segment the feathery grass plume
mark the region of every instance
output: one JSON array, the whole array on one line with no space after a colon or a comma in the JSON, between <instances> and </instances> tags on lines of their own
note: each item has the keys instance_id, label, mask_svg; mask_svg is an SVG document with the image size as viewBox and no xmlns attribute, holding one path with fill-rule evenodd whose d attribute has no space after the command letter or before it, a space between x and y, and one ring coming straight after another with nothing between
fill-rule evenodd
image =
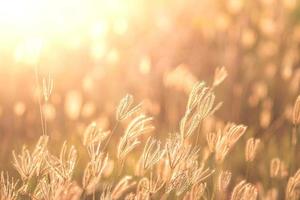
<instances>
[{"instance_id":1,"label":"feathery grass plume","mask_svg":"<svg viewBox=\"0 0 300 200\"><path fill-rule=\"evenodd\" d=\"M232 146L236 143L245 132L247 128L247 126L241 125L243 124L237 125L233 123L229 123L225 129L225 133L224 131L223 136L225 135L227 137L229 145Z\"/></svg>"},{"instance_id":2,"label":"feathery grass plume","mask_svg":"<svg viewBox=\"0 0 300 200\"><path fill-rule=\"evenodd\" d=\"M140 180L138 185L139 191L144 193L147 194L152 194L150 195L157 193L165 184L165 182L161 177L157 176L156 179L152 173L151 172L150 178L144 177Z\"/></svg>"},{"instance_id":3,"label":"feathery grass plume","mask_svg":"<svg viewBox=\"0 0 300 200\"><path fill-rule=\"evenodd\" d=\"M135 182L129 183L129 181L133 178L129 176L125 176L115 187L112 191L112 185L105 186L105 188L100 197L100 200L112 200L121 199L119 198L123 196L122 195L137 183ZM126 194L125 199L136 199L138 200L143 198L138 198L139 196L133 193L131 193L127 195Z\"/></svg>"},{"instance_id":4,"label":"feathery grass plume","mask_svg":"<svg viewBox=\"0 0 300 200\"><path fill-rule=\"evenodd\" d=\"M98 125L94 122L92 122L85 130L83 136L83 142L84 146L88 146L95 143L102 143L107 138L110 133L110 131L103 131L96 126Z\"/></svg>"},{"instance_id":5,"label":"feathery grass plume","mask_svg":"<svg viewBox=\"0 0 300 200\"><path fill-rule=\"evenodd\" d=\"M4 173L2 170L0 177L0 200L17 200L18 194L17 185L18 187L18 181L13 178L10 178L8 174L9 173Z\"/></svg>"},{"instance_id":6,"label":"feathery grass plume","mask_svg":"<svg viewBox=\"0 0 300 200\"><path fill-rule=\"evenodd\" d=\"M67 143L66 140L63 144L59 157L54 156L50 154L49 153L45 160L50 170L54 173L60 178L62 182L69 181L73 178L72 177L77 161L78 154L74 146L71 146L68 151Z\"/></svg>"},{"instance_id":7,"label":"feathery grass plume","mask_svg":"<svg viewBox=\"0 0 300 200\"><path fill-rule=\"evenodd\" d=\"M222 133L221 130L219 130L215 133L213 132L209 132L206 136L206 138L208 146L209 152L211 153L215 152L216 148L216 146L221 138L222 137Z\"/></svg>"},{"instance_id":8,"label":"feathery grass plume","mask_svg":"<svg viewBox=\"0 0 300 200\"><path fill-rule=\"evenodd\" d=\"M111 199L113 200L120 199L124 193L134 186L135 184L136 186L136 182L134 181L132 181L132 177L130 176L126 176L122 178L114 188L111 193ZM130 182L131 181L133 182Z\"/></svg>"},{"instance_id":9,"label":"feathery grass plume","mask_svg":"<svg viewBox=\"0 0 300 200\"><path fill-rule=\"evenodd\" d=\"M184 162L190 154L191 150L191 146L189 145L185 147L181 142L180 138L176 136L174 137L168 138L166 143L165 148L166 153L169 166L171 170L175 169L177 165L181 162Z\"/></svg>"},{"instance_id":10,"label":"feathery grass plume","mask_svg":"<svg viewBox=\"0 0 300 200\"><path fill-rule=\"evenodd\" d=\"M61 192L62 187L62 183L59 180L55 174L51 173L50 172L47 179L46 177L40 180L38 184L34 193L35 200L36 199L40 199L51 200L58 199Z\"/></svg>"},{"instance_id":11,"label":"feathery grass plume","mask_svg":"<svg viewBox=\"0 0 300 200\"><path fill-rule=\"evenodd\" d=\"M160 141L158 141L149 137L144 148L143 152L141 156L141 161L143 168L144 172L145 171L151 168L164 156L165 150L161 148L161 144Z\"/></svg>"},{"instance_id":12,"label":"feathery grass plume","mask_svg":"<svg viewBox=\"0 0 300 200\"><path fill-rule=\"evenodd\" d=\"M17 156L14 150L13 153L13 165L20 175L22 180L25 181L31 178L34 174L39 175L41 171L43 163L43 159L45 155L47 150L46 149L48 142L48 136L41 136L38 141L32 153L28 150L26 146L23 146L21 153Z\"/></svg>"},{"instance_id":13,"label":"feathery grass plume","mask_svg":"<svg viewBox=\"0 0 300 200\"><path fill-rule=\"evenodd\" d=\"M208 87L206 87L204 82L199 82L201 83L196 83L191 92L188 101L185 114L180 122L180 129L181 139L184 140L192 135L195 131L199 125L202 120L211 115L217 110L221 107L222 103L217 103L219 104L215 105L215 96L212 89Z\"/></svg>"},{"instance_id":14,"label":"feathery grass plume","mask_svg":"<svg viewBox=\"0 0 300 200\"><path fill-rule=\"evenodd\" d=\"M166 188L166 193L170 193L171 191L175 190L177 196L179 196L188 190L188 189L191 185L191 183L188 174L187 170L177 170L177 171L173 173L171 178L169 182L167 183Z\"/></svg>"},{"instance_id":15,"label":"feathery grass plume","mask_svg":"<svg viewBox=\"0 0 300 200\"><path fill-rule=\"evenodd\" d=\"M158 192L165 184L166 183L162 178L158 176L155 178L153 174L151 173L149 180L149 190L148 190L150 194L154 194Z\"/></svg>"},{"instance_id":16,"label":"feathery grass plume","mask_svg":"<svg viewBox=\"0 0 300 200\"><path fill-rule=\"evenodd\" d=\"M104 152L101 151L101 141L97 141L95 142L90 144L86 147L90 158L90 160L87 165L84 171L83 176L82 183L85 193L85 194L89 194L93 192L94 196L96 187L100 181L101 178L108 163L108 155L105 156Z\"/></svg>"},{"instance_id":17,"label":"feathery grass plume","mask_svg":"<svg viewBox=\"0 0 300 200\"><path fill-rule=\"evenodd\" d=\"M224 141L217 143L215 156L215 160L219 163L222 163L225 158L230 150L230 146L228 146L228 144Z\"/></svg>"},{"instance_id":18,"label":"feathery grass plume","mask_svg":"<svg viewBox=\"0 0 300 200\"><path fill-rule=\"evenodd\" d=\"M205 87L205 82L199 82L195 84L194 85L189 95L189 96L186 108L186 112L190 113L191 112L195 109L198 103L199 95L201 92Z\"/></svg>"},{"instance_id":19,"label":"feathery grass plume","mask_svg":"<svg viewBox=\"0 0 300 200\"><path fill-rule=\"evenodd\" d=\"M39 181L39 182L34 193L34 198L32 199L54 200L73 199L79 199L80 196L82 192L82 190L76 183L72 182L63 182L57 177L55 173L51 173L46 177L45 177Z\"/></svg>"},{"instance_id":20,"label":"feathery grass plume","mask_svg":"<svg viewBox=\"0 0 300 200\"><path fill-rule=\"evenodd\" d=\"M244 180L241 181L235 186L231 195L231 200L238 200L242 199L244 190L246 185L247 185L246 181Z\"/></svg>"},{"instance_id":21,"label":"feathery grass plume","mask_svg":"<svg viewBox=\"0 0 300 200\"><path fill-rule=\"evenodd\" d=\"M135 148L140 144L140 141L136 138L131 138L129 139L123 136L124 137L121 137L118 147L117 154L117 156L120 161L120 162L124 162L127 155Z\"/></svg>"},{"instance_id":22,"label":"feathery grass plume","mask_svg":"<svg viewBox=\"0 0 300 200\"><path fill-rule=\"evenodd\" d=\"M36 175L39 176L44 173L44 174L47 173L47 168L45 162L44 162L42 157L46 156L48 153L47 145L48 145L49 138L50 137L45 135L40 137L36 145L35 146L33 153L33 155L38 156L36 157L41 157L40 160L41 161L37 163L37 167L38 166L36 171Z\"/></svg>"},{"instance_id":23,"label":"feathery grass plume","mask_svg":"<svg viewBox=\"0 0 300 200\"><path fill-rule=\"evenodd\" d=\"M194 171L198 170L199 166L199 161L198 162L199 157L199 153L200 149L197 147L192 147L192 145L186 145L185 147L189 152L184 160L183 160L178 164L177 168L180 169L188 169L190 171ZM201 166L203 162L200 162L201 163L200 167Z\"/></svg>"},{"instance_id":24,"label":"feathery grass plume","mask_svg":"<svg viewBox=\"0 0 300 200\"><path fill-rule=\"evenodd\" d=\"M261 142L260 139L249 138L247 141L245 149L245 160L248 162L252 162L254 160L258 150L259 146Z\"/></svg>"},{"instance_id":25,"label":"feathery grass plume","mask_svg":"<svg viewBox=\"0 0 300 200\"><path fill-rule=\"evenodd\" d=\"M215 87L219 85L225 80L228 75L227 71L225 67L220 67L216 68L214 75L213 87Z\"/></svg>"},{"instance_id":26,"label":"feathery grass plume","mask_svg":"<svg viewBox=\"0 0 300 200\"><path fill-rule=\"evenodd\" d=\"M90 144L86 147L89 157L92 159L96 157L96 156L102 153L101 148L101 142L95 142Z\"/></svg>"},{"instance_id":27,"label":"feathery grass plume","mask_svg":"<svg viewBox=\"0 0 300 200\"><path fill-rule=\"evenodd\" d=\"M191 190L188 192L187 192L183 198L183 200L200 200L203 196L205 192L207 186L206 183L199 183L201 184L196 184L192 186Z\"/></svg>"},{"instance_id":28,"label":"feathery grass plume","mask_svg":"<svg viewBox=\"0 0 300 200\"><path fill-rule=\"evenodd\" d=\"M139 181L137 187L137 191L144 194L148 196L150 195L150 186L149 179L146 177L144 177L140 180Z\"/></svg>"},{"instance_id":29,"label":"feathery grass plume","mask_svg":"<svg viewBox=\"0 0 300 200\"><path fill-rule=\"evenodd\" d=\"M291 200L296 200L300 198L300 169L298 169L298 170L293 176L289 178L288 183L286 187L286 199Z\"/></svg>"},{"instance_id":30,"label":"feathery grass plume","mask_svg":"<svg viewBox=\"0 0 300 200\"><path fill-rule=\"evenodd\" d=\"M224 171L222 170L219 175L218 178L218 188L219 192L224 192L226 191L229 184L231 180L232 174L230 171Z\"/></svg>"},{"instance_id":31,"label":"feathery grass plume","mask_svg":"<svg viewBox=\"0 0 300 200\"><path fill-rule=\"evenodd\" d=\"M279 158L274 158L271 160L270 169L270 177L275 178L273 177L278 177L280 175L281 161Z\"/></svg>"},{"instance_id":32,"label":"feathery grass plume","mask_svg":"<svg viewBox=\"0 0 300 200\"><path fill-rule=\"evenodd\" d=\"M134 199L150 199L149 185L149 181L147 177L145 177L140 180L139 181L137 186L136 193L134 196Z\"/></svg>"},{"instance_id":33,"label":"feathery grass plume","mask_svg":"<svg viewBox=\"0 0 300 200\"><path fill-rule=\"evenodd\" d=\"M253 185L248 183L245 188L245 190L243 195L243 199L254 200L256 200L258 196L258 192L257 188Z\"/></svg>"},{"instance_id":34,"label":"feathery grass plume","mask_svg":"<svg viewBox=\"0 0 300 200\"><path fill-rule=\"evenodd\" d=\"M183 141L187 138L191 136L195 131L199 125L201 121L200 115L196 114L190 116L188 115L186 115L181 119L180 124L180 130L182 141Z\"/></svg>"},{"instance_id":35,"label":"feathery grass plume","mask_svg":"<svg viewBox=\"0 0 300 200\"><path fill-rule=\"evenodd\" d=\"M296 100L293 108L293 124L296 126L300 124L300 95L299 95Z\"/></svg>"},{"instance_id":36,"label":"feathery grass plume","mask_svg":"<svg viewBox=\"0 0 300 200\"><path fill-rule=\"evenodd\" d=\"M87 149L88 154L91 160L95 159L98 155L103 154L101 150L101 144L100 142L97 142L90 144L86 147Z\"/></svg>"},{"instance_id":37,"label":"feathery grass plume","mask_svg":"<svg viewBox=\"0 0 300 200\"><path fill-rule=\"evenodd\" d=\"M144 194L144 193L138 191L135 195L135 193L128 193L130 194L126 195L125 200L150 200L150 198L148 194Z\"/></svg>"},{"instance_id":38,"label":"feathery grass plume","mask_svg":"<svg viewBox=\"0 0 300 200\"><path fill-rule=\"evenodd\" d=\"M216 161L220 163L223 162L224 159L230 150L233 146L245 132L247 128L246 126L242 125L237 125L232 123L228 123L230 124L227 124L222 133L222 136L219 138L218 139L215 150L215 157Z\"/></svg>"},{"instance_id":39,"label":"feathery grass plume","mask_svg":"<svg viewBox=\"0 0 300 200\"><path fill-rule=\"evenodd\" d=\"M183 194L191 187L198 184L202 183L215 172L212 170L208 169L210 168L204 169L204 164L202 163L199 167L197 163L195 163L194 167L192 167L188 169L179 169L174 172L170 180L167 184L166 191L168 193L173 190L177 191L176 192L176 195L179 196Z\"/></svg>"},{"instance_id":40,"label":"feathery grass plume","mask_svg":"<svg viewBox=\"0 0 300 200\"><path fill-rule=\"evenodd\" d=\"M192 185L198 184L203 182L204 181L209 177L216 171L208 168L205 169L204 163L201 163L199 167L199 165L197 161L192 168L188 170L189 179Z\"/></svg>"},{"instance_id":41,"label":"feathery grass plume","mask_svg":"<svg viewBox=\"0 0 300 200\"><path fill-rule=\"evenodd\" d=\"M23 146L21 154L17 155L16 154L14 150L13 152L13 156L14 162L13 160L13 165L18 172L22 179L23 180L27 180L32 177L37 167L36 163L41 161L37 158L32 156L29 151L25 146Z\"/></svg>"},{"instance_id":42,"label":"feathery grass plume","mask_svg":"<svg viewBox=\"0 0 300 200\"><path fill-rule=\"evenodd\" d=\"M138 194L132 193L128 193L130 194L126 195L125 200L148 200L151 199L147 196L148 197L144 197L144 195L139 193Z\"/></svg>"},{"instance_id":43,"label":"feathery grass plume","mask_svg":"<svg viewBox=\"0 0 300 200\"><path fill-rule=\"evenodd\" d=\"M258 196L258 192L256 187L249 183L248 183L244 180L240 181L234 188L231 196L231 200L238 200L245 199L256 200Z\"/></svg>"},{"instance_id":44,"label":"feathery grass plume","mask_svg":"<svg viewBox=\"0 0 300 200\"><path fill-rule=\"evenodd\" d=\"M111 195L112 186L110 185L106 185L104 188L104 189L100 197L100 200L112 200Z\"/></svg>"},{"instance_id":45,"label":"feathery grass plume","mask_svg":"<svg viewBox=\"0 0 300 200\"><path fill-rule=\"evenodd\" d=\"M117 157L123 162L128 153L132 151L140 142L138 139L139 136L151 131L155 128L149 123L153 120L152 119L151 117L146 117L145 115L142 115L135 117L130 123L126 129L124 134L121 138L118 146L117 153Z\"/></svg>"},{"instance_id":46,"label":"feathery grass plume","mask_svg":"<svg viewBox=\"0 0 300 200\"><path fill-rule=\"evenodd\" d=\"M53 88L54 83L53 78L50 74L51 73L49 73L47 78L44 77L43 80L43 91L44 99L47 103L51 95Z\"/></svg>"},{"instance_id":47,"label":"feathery grass plume","mask_svg":"<svg viewBox=\"0 0 300 200\"><path fill-rule=\"evenodd\" d=\"M222 102L219 102L219 103L215 105L215 96L212 89L208 87L205 87L201 92L199 98L198 96L197 113L200 117L202 120L211 115L216 111L222 106Z\"/></svg>"},{"instance_id":48,"label":"feathery grass plume","mask_svg":"<svg viewBox=\"0 0 300 200\"><path fill-rule=\"evenodd\" d=\"M170 177L172 172L170 168L168 159L166 158L162 158L164 159L160 159L162 160L158 162L156 167L155 174L160 177L163 181L165 181L169 180ZM165 154L166 156L166 153Z\"/></svg>"},{"instance_id":49,"label":"feathery grass plume","mask_svg":"<svg viewBox=\"0 0 300 200\"><path fill-rule=\"evenodd\" d=\"M102 144L108 136L110 132L109 131L103 132L102 130L98 129L95 123L93 123L89 125L84 134L83 144L84 144L88 152L90 158L93 159L102 153L101 146L102 148Z\"/></svg>"},{"instance_id":50,"label":"feathery grass plume","mask_svg":"<svg viewBox=\"0 0 300 200\"><path fill-rule=\"evenodd\" d=\"M82 182L83 188L86 192L88 194L94 191L101 178L103 171L107 164L108 160L108 156L101 152L102 153L92 154L91 160L88 163L84 171Z\"/></svg>"},{"instance_id":51,"label":"feathery grass plume","mask_svg":"<svg viewBox=\"0 0 300 200\"><path fill-rule=\"evenodd\" d=\"M125 200L135 200L136 199L136 195L134 193L130 193L125 196Z\"/></svg>"},{"instance_id":52,"label":"feathery grass plume","mask_svg":"<svg viewBox=\"0 0 300 200\"><path fill-rule=\"evenodd\" d=\"M48 144L49 138L49 136L41 136L38 141L36 145L35 146L33 154L40 154L41 152L43 153L48 149L46 149Z\"/></svg>"},{"instance_id":53,"label":"feathery grass plume","mask_svg":"<svg viewBox=\"0 0 300 200\"><path fill-rule=\"evenodd\" d=\"M117 108L116 115L116 119L117 121L121 121L128 118L129 117L135 113L137 113L141 108L141 104L136 105L138 106L132 107L132 105L134 100L132 95L128 94L123 98L122 98Z\"/></svg>"}]
</instances>

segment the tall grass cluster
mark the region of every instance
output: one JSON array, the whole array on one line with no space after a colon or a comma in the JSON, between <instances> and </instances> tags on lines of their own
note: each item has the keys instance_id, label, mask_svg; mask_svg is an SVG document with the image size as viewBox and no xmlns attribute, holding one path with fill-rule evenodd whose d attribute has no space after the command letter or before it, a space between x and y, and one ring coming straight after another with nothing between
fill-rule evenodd
<instances>
[{"instance_id":1,"label":"tall grass cluster","mask_svg":"<svg viewBox=\"0 0 300 200\"><path fill-rule=\"evenodd\" d=\"M77 14L70 3L70 13L49 12L40 18L50 18L43 26L31 28L23 24L16 27L17 33L10 33L8 29L16 29L0 19L0 196L0 200L114 200L118 199L135 200L173 199L196 200L255 200L296 200L300 198L300 4L297 0L86 0L74 2L74 7L82 9L82 15ZM52 1L63 7L73 1Z\"/></svg>"},{"instance_id":2,"label":"tall grass cluster","mask_svg":"<svg viewBox=\"0 0 300 200\"><path fill-rule=\"evenodd\" d=\"M37 200L68 200L91 199L109 200L118 199L134 200L151 199L182 199L186 200L207 199L229 199L233 200L252 199L287 199L296 200L300 198L300 163L296 161L299 150L300 95L295 101L292 113L292 119L289 125L291 134L283 135L289 139L289 149L286 153L286 158L275 157L268 162L256 159L258 154L264 154L265 141L249 134L247 125L230 122L224 122L209 132L203 131L203 125L209 119L215 124L213 116L224 104L216 100L215 90L228 76L226 68L217 68L211 85L202 81L194 84L187 100L186 109L178 125L178 129L168 133L168 138L158 140L153 123L154 118L145 114L142 107L142 103L136 103L132 95L127 95L121 99L115 110L115 126L110 130L104 130L93 121L82 134L81 144L84 148L79 151L67 141L64 142L59 153L55 154L50 151L48 147L51 138L47 130L47 123L42 108L41 113L42 134L33 149L24 146L12 152L13 157L12 165L18 173L18 177L12 177L7 172L1 171L0 188L0 200L32 199ZM50 76L43 80L39 99L40 107L49 101L53 87L53 81ZM238 162L245 163L242 174L237 174L226 164L234 151L244 155L239 158ZM76 168L81 156L88 157L83 170ZM261 170L261 161L268 170L262 174L256 172ZM237 143L243 143L243 148L236 149ZM116 145L111 143L111 139L116 137ZM241 140L247 136L248 140Z\"/></svg>"}]
</instances>

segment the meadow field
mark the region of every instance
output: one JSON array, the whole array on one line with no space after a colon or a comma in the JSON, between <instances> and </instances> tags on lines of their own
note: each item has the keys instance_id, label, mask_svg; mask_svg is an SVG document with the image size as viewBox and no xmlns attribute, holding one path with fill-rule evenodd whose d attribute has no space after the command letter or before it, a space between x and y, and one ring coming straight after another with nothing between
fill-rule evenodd
<instances>
[{"instance_id":1,"label":"meadow field","mask_svg":"<svg viewBox=\"0 0 300 200\"><path fill-rule=\"evenodd\" d=\"M0 200L157 200L228 200L300 200L300 1L296 0L80 0L12 0L0 2Z\"/></svg>"}]
</instances>

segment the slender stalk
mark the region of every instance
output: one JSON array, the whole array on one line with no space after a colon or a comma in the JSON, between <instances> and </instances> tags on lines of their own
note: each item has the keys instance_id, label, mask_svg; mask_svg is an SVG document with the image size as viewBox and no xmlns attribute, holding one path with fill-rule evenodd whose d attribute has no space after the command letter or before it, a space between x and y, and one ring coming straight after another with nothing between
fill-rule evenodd
<instances>
[{"instance_id":1,"label":"slender stalk","mask_svg":"<svg viewBox=\"0 0 300 200\"><path fill-rule=\"evenodd\" d=\"M125 159L127 158L125 158L121 160L117 160L116 163L116 167L115 165L114 170L112 175L112 179L115 180L116 180L121 177L123 170L123 168L125 164Z\"/></svg>"},{"instance_id":2,"label":"slender stalk","mask_svg":"<svg viewBox=\"0 0 300 200\"><path fill-rule=\"evenodd\" d=\"M43 111L42 110L44 121L44 127L45 135L48 135L47 126L47 120ZM47 102L46 103L47 105Z\"/></svg>"},{"instance_id":3,"label":"slender stalk","mask_svg":"<svg viewBox=\"0 0 300 200\"><path fill-rule=\"evenodd\" d=\"M214 199L218 199L220 198L216 195L218 194L216 190L216 186L218 183L218 176L220 172L222 169L222 163L217 163L215 160L212 160L212 168L215 168L215 172L212 177L212 190L211 192L212 194L210 199L212 200ZM212 158L213 159L213 155Z\"/></svg>"},{"instance_id":4,"label":"slender stalk","mask_svg":"<svg viewBox=\"0 0 300 200\"><path fill-rule=\"evenodd\" d=\"M120 122L121 121L117 121L114 126L110 135L109 136L108 140L107 138L105 145L104 143L103 151L105 151L112 137L112 136L116 130Z\"/></svg>"},{"instance_id":5,"label":"slender stalk","mask_svg":"<svg viewBox=\"0 0 300 200\"><path fill-rule=\"evenodd\" d=\"M292 150L291 154L292 154L290 163L291 165L291 174L294 173L295 169L297 169L297 151L299 148L298 136L297 131L297 126L295 125L293 126L292 135Z\"/></svg>"},{"instance_id":6,"label":"slender stalk","mask_svg":"<svg viewBox=\"0 0 300 200\"><path fill-rule=\"evenodd\" d=\"M298 143L297 128L296 126L293 126L292 131L292 133L290 137L290 145L291 147L289 159L289 173L292 174L293 174L296 168L297 153L298 145L299 147Z\"/></svg>"},{"instance_id":7,"label":"slender stalk","mask_svg":"<svg viewBox=\"0 0 300 200\"><path fill-rule=\"evenodd\" d=\"M93 200L95 200L95 189L93 192L93 198L92 196Z\"/></svg>"},{"instance_id":8,"label":"slender stalk","mask_svg":"<svg viewBox=\"0 0 300 200\"><path fill-rule=\"evenodd\" d=\"M45 127L44 116L42 109L41 96L40 91L41 93L40 84L38 70L38 66L36 66L35 69L35 77L36 83L38 90L38 99L39 109L41 122L42 128L42 134L45 135L46 135Z\"/></svg>"},{"instance_id":9,"label":"slender stalk","mask_svg":"<svg viewBox=\"0 0 300 200\"><path fill-rule=\"evenodd\" d=\"M247 162L246 167L246 180L249 181L249 177L251 168L251 162Z\"/></svg>"},{"instance_id":10,"label":"slender stalk","mask_svg":"<svg viewBox=\"0 0 300 200\"><path fill-rule=\"evenodd\" d=\"M219 166L216 170L216 172L213 177L212 184L213 182L212 194L211 199L213 200L214 199L218 199L219 197L218 198L216 189L217 181L217 180L219 172Z\"/></svg>"},{"instance_id":11,"label":"slender stalk","mask_svg":"<svg viewBox=\"0 0 300 200\"><path fill-rule=\"evenodd\" d=\"M201 121L197 129L197 134L195 144L195 146L197 146L199 141L199 136L201 132L202 126L202 121Z\"/></svg>"},{"instance_id":12,"label":"slender stalk","mask_svg":"<svg viewBox=\"0 0 300 200\"><path fill-rule=\"evenodd\" d=\"M118 166L120 166L119 171L117 174L117 178L119 175L120 177L122 173L124 168L125 160L122 160L120 164L119 162L120 165Z\"/></svg>"}]
</instances>

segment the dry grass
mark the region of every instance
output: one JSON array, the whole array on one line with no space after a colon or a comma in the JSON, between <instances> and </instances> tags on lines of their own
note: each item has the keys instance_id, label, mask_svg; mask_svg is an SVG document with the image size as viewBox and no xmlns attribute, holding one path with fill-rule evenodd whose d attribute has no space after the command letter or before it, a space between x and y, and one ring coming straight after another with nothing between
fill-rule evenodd
<instances>
[{"instance_id":1,"label":"dry grass","mask_svg":"<svg viewBox=\"0 0 300 200\"><path fill-rule=\"evenodd\" d=\"M39 41L39 35L15 37L1 45L1 65L0 76L0 200L114 200L118 199L137 200L169 199L198 200L255 200L300 199L300 67L300 2L296 0L174 0L152 1L146 0L118 1L106 0L110 6L97 5L87 14L91 17L77 33L59 34L46 31L40 50L35 40ZM110 9L116 2L117 15L103 16L101 11ZM1 41L5 40L5 33L0 36ZM12 42L11 47L5 45Z\"/></svg>"},{"instance_id":2,"label":"dry grass","mask_svg":"<svg viewBox=\"0 0 300 200\"><path fill-rule=\"evenodd\" d=\"M89 159L83 171L77 171L76 167L80 157L75 147L64 142L58 157L54 155L47 149L50 138L45 130L32 151L25 146L22 148L21 152L13 151L13 166L19 174L20 182L3 172L1 173L0 192L1 200L33 199L38 200L57 200L96 199L106 200L121 199L133 200L146 199L182 199L186 200L207 199L229 199L233 200L250 199L278 199L282 197L295 200L300 198L300 171L294 171L298 164L292 157L287 167L279 158L272 159L270 163L270 173L265 174L254 181L250 176L255 172L257 164L255 158L265 141L251 137L247 141L245 145L245 160L240 162L247 162L244 176L236 176L234 171L226 167L227 160L231 153L244 135L247 135L247 126L240 124L228 123L212 132L202 132L201 125L221 107L222 103L215 104L215 98L214 89L227 77L227 72L223 69L217 69L212 87L203 82L196 83L191 91L188 99L185 113L180 121L178 132L171 133L165 142L152 138L151 133L155 129L152 124L153 118L143 114L141 104L134 105L134 101L132 95L126 95L120 102L116 110L115 125L113 129L104 131L93 122L86 129L82 137L82 143ZM293 134L298 135L297 128L299 124L299 96L293 109ZM49 78L43 82L45 102L47 104L53 88L53 81ZM111 139L114 133L119 138L116 146L112 146ZM119 133L118 128L119 124L126 126L123 134ZM296 153L297 141L292 141L293 147L291 154ZM73 178L75 172L80 176L82 180ZM42 120L43 128L47 127L46 122ZM133 165L126 161L130 158ZM261 185L267 179L267 185ZM134 171L129 170L133 167ZM144 150L136 150L140 148Z\"/></svg>"}]
</instances>

